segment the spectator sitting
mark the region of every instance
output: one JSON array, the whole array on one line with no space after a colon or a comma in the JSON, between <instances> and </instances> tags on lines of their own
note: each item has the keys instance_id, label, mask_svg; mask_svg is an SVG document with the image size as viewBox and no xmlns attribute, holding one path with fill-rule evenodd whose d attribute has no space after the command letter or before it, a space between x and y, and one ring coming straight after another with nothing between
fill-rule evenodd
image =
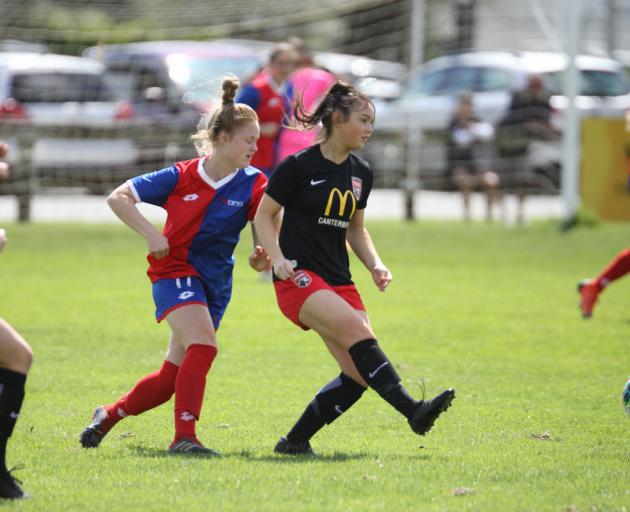
<instances>
[{"instance_id":1,"label":"spectator sitting","mask_svg":"<svg viewBox=\"0 0 630 512\"><path fill-rule=\"evenodd\" d=\"M474 116L471 94L465 93L459 96L457 107L448 128L447 155L450 173L463 198L464 220L470 221L470 195L475 187L482 186L484 190L486 199L486 220L492 221L492 205L498 197L499 176L490 170L483 169L476 154L475 147L479 142L491 140L494 134L494 128L488 123L482 122Z\"/></svg>"}]
</instances>

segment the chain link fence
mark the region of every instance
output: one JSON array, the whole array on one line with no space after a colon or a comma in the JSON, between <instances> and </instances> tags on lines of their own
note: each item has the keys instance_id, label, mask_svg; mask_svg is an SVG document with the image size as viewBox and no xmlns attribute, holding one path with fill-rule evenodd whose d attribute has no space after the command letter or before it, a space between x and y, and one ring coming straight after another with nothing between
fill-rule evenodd
<instances>
[{"instance_id":1,"label":"chain link fence","mask_svg":"<svg viewBox=\"0 0 630 512\"><path fill-rule=\"evenodd\" d=\"M497 152L498 127L508 111L512 93L524 89L531 74L544 74L544 86L551 92L554 117L565 109L562 93L563 64L556 59L566 50L566 14L575 4L569 0L528 1L474 0L361 0L308 2L297 0L215 2L151 0L91 1L30 1L4 0L0 5L0 70L8 55L23 52L22 65L13 64L15 69L29 69L26 54L81 56L87 48L135 42L169 40L202 41L227 40L256 52L262 64L270 44L297 36L315 53L351 55L336 74L356 82L370 77L387 85L387 95L373 87L377 116L375 134L363 152L374 168L376 187L405 188L412 177L414 188L455 189L449 154L449 124L464 93L471 96L474 115L493 128L494 136L476 142L473 153L477 165L507 176L502 181L507 191L512 191L511 179L521 163ZM194 120L168 103L160 118L138 117L116 102L114 122L98 125L89 123L91 114L75 105L90 103L80 99L68 102L65 113L50 114L45 122L37 123L24 114L10 87L12 76L0 73L0 139L11 143L12 179L0 185L0 194L16 194L20 199L20 219L27 219L29 199L33 194L54 193L65 187L78 187L89 193L104 193L130 176L160 168L176 160L195 156L189 137L194 130ZM590 115L621 117L630 105L630 88L612 64L630 68L630 0L583 0L582 53L603 58L584 65L584 80L592 79L589 104L583 108ZM538 193L557 193L559 185L559 147L562 142L561 120L556 120L556 136L536 140L524 173L531 177L526 186ZM209 76L193 87L217 89L221 76ZM607 83L594 72L616 74L616 83ZM154 105L164 98L153 88L154 98L143 98ZM48 89L69 88L51 82ZM413 54L420 56L419 62L411 62ZM150 86L141 93L150 94Z\"/></svg>"}]
</instances>

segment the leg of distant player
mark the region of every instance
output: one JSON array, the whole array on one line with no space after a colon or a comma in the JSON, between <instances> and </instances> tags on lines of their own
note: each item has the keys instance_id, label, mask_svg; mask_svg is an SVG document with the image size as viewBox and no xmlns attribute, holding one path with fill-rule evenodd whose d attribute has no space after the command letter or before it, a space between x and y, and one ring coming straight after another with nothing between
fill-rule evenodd
<instances>
[{"instance_id":1,"label":"leg of distant player","mask_svg":"<svg viewBox=\"0 0 630 512\"><path fill-rule=\"evenodd\" d=\"M440 413L447 409L454 397L454 390L449 390L428 401L413 399L404 387L393 365L379 347L369 323L366 313L353 309L351 305L331 290L319 290L308 297L300 309L299 321L319 333L341 368L343 374L323 388L309 405L298 422L287 436L282 438L276 446L276 453L301 454L313 453L307 440L327 423L331 422L358 400L368 385L397 410L406 417L413 431L421 435L429 431Z\"/></svg>"},{"instance_id":2,"label":"leg of distant player","mask_svg":"<svg viewBox=\"0 0 630 512\"><path fill-rule=\"evenodd\" d=\"M31 365L33 357L31 348L18 332L7 322L0 318L0 498L22 498L26 495L13 478L6 466L6 449L8 440L12 433L18 418L25 394L24 390L26 378Z\"/></svg>"},{"instance_id":3,"label":"leg of distant player","mask_svg":"<svg viewBox=\"0 0 630 512\"><path fill-rule=\"evenodd\" d=\"M595 278L582 280L577 286L581 296L580 308L584 318L590 318L597 301L600 294L606 286L630 272L630 248L626 248L617 254L613 259Z\"/></svg>"},{"instance_id":4,"label":"leg of distant player","mask_svg":"<svg viewBox=\"0 0 630 512\"><path fill-rule=\"evenodd\" d=\"M516 224L520 225L524 224L525 217L524 214L525 203L527 194L524 190L520 190L516 192L517 199L517 203Z\"/></svg>"},{"instance_id":5,"label":"leg of distant player","mask_svg":"<svg viewBox=\"0 0 630 512\"><path fill-rule=\"evenodd\" d=\"M485 192L486 206L486 221L491 223L493 216L493 204L498 203L498 195L499 177L495 172L489 171L485 171L481 176L481 183Z\"/></svg>"},{"instance_id":6,"label":"leg of distant player","mask_svg":"<svg viewBox=\"0 0 630 512\"><path fill-rule=\"evenodd\" d=\"M474 186L474 177L470 174L466 168L462 166L458 166L453 171L453 180L462 195L463 207L463 218L465 222L469 222L471 218L470 211L470 199Z\"/></svg>"}]
</instances>

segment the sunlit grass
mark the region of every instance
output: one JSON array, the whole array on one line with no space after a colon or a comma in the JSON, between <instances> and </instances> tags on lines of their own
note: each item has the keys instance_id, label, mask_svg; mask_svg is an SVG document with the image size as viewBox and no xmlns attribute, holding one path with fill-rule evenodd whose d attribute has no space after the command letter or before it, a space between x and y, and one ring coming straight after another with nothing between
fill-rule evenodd
<instances>
[{"instance_id":1,"label":"sunlit grass","mask_svg":"<svg viewBox=\"0 0 630 512\"><path fill-rule=\"evenodd\" d=\"M246 264L247 238L238 250L234 296L219 333L220 352L209 378L199 434L206 444L224 454L220 459L173 458L164 454L172 435L172 404L120 423L97 450L82 450L77 438L96 406L114 400L142 376L159 367L169 334L166 325L155 325L142 239L122 226L45 225L7 226L11 241L0 258L0 314L16 326L32 344L37 357L28 381L24 410L9 447L9 465L23 462L27 467L16 473L33 499L5 506L29 510L205 510L454 510L505 511L516 510L621 510L630 504L630 422L620 406L621 390L629 374L630 280L612 284L590 322L579 318L575 282L593 274L628 242L627 226L606 225L561 235L553 225L540 224L524 229L441 223L372 223L369 230L396 279L386 294L379 293L358 263L353 261L354 275L381 343L411 391L419 396L423 380L430 395L452 385L457 391L456 401L426 438L413 435L402 417L370 391L349 413L314 437L312 446L321 456L308 460L282 458L272 454L276 439L287 431L317 390L339 372L317 336L294 327L278 311L270 283L262 283Z\"/></svg>"}]
</instances>

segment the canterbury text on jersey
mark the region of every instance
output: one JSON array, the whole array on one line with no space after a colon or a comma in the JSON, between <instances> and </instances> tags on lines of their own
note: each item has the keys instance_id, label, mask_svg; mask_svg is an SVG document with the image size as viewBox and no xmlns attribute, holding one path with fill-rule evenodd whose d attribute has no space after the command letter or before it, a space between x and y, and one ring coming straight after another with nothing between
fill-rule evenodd
<instances>
[{"instance_id":1,"label":"canterbury text on jersey","mask_svg":"<svg viewBox=\"0 0 630 512\"><path fill-rule=\"evenodd\" d=\"M284 257L289 260L295 260L297 269L312 270L332 286L352 284L346 242L346 231L350 221L357 209L365 209L372 186L373 176L367 162L351 153L343 163L337 164L323 157L319 145L315 145L295 155L288 157L278 167L271 178L266 193L285 208L279 241Z\"/></svg>"},{"instance_id":2,"label":"canterbury text on jersey","mask_svg":"<svg viewBox=\"0 0 630 512\"><path fill-rule=\"evenodd\" d=\"M148 274L152 282L162 278L174 278L199 275L214 296L222 296L231 290L234 248L238 242L240 233L248 221L253 219L263 194L267 180L263 173L253 167L239 169L217 182L208 177L203 168L203 157L177 163L169 168L139 176L128 181L136 200L163 207L168 212L163 232L169 243L169 254L160 260L148 255L149 267Z\"/></svg>"}]
</instances>

